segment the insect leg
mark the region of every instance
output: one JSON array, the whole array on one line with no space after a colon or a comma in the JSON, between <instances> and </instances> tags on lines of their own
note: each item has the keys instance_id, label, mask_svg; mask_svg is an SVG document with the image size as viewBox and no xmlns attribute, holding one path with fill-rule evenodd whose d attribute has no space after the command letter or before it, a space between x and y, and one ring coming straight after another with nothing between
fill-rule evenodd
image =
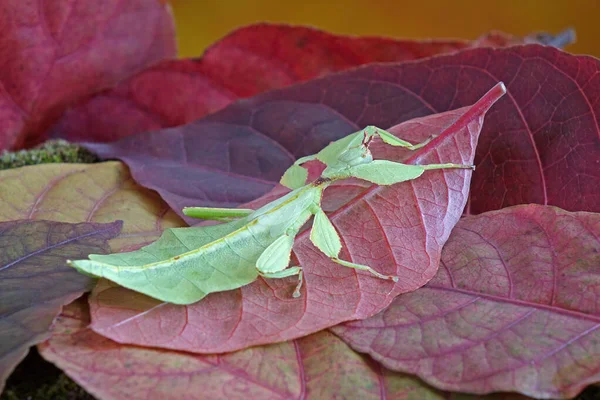
<instances>
[{"instance_id":1,"label":"insect leg","mask_svg":"<svg viewBox=\"0 0 600 400\"><path fill-rule=\"evenodd\" d=\"M364 129L368 130L374 134L379 136L385 143L394 146L403 147L409 150L416 150L421 148L425 146L429 143L434 139L435 139L436 135L432 135L424 141L417 144L413 144L409 142L396 137L396 136L385 130L373 126L369 126Z\"/></svg>"},{"instance_id":2,"label":"insect leg","mask_svg":"<svg viewBox=\"0 0 600 400\"><path fill-rule=\"evenodd\" d=\"M425 170L446 169L468 169L475 170L475 166L473 165L457 164L450 163L446 163L444 164L437 164L419 165Z\"/></svg>"},{"instance_id":3,"label":"insect leg","mask_svg":"<svg viewBox=\"0 0 600 400\"><path fill-rule=\"evenodd\" d=\"M259 274L266 278L283 278L295 275L299 275L299 281L293 293L293 297L299 297L301 288L303 283L303 276L301 267L288 267L290 261L293 244L297 232L294 230L281 236L265 249L258 259L256 265Z\"/></svg>"},{"instance_id":4,"label":"insect leg","mask_svg":"<svg viewBox=\"0 0 600 400\"><path fill-rule=\"evenodd\" d=\"M384 275L374 270L370 267L363 265L357 264L340 259L336 257L337 258L332 258L333 261L341 265L348 267L366 271L381 279L391 280L398 283L398 276Z\"/></svg>"},{"instance_id":5,"label":"insect leg","mask_svg":"<svg viewBox=\"0 0 600 400\"><path fill-rule=\"evenodd\" d=\"M255 211L251 209L231 208L220 208L198 207L185 207L182 211L185 215L194 218L207 220L228 221L239 218L243 218Z\"/></svg>"},{"instance_id":6,"label":"insect leg","mask_svg":"<svg viewBox=\"0 0 600 400\"><path fill-rule=\"evenodd\" d=\"M458 168L463 169L474 169L474 165L452 164L453 163L441 164L418 165L398 163L386 160L375 160L369 163L357 165L352 167L346 171L346 176L354 177L365 180L380 185L390 185L418 178L427 170L444 169Z\"/></svg>"},{"instance_id":7,"label":"insect leg","mask_svg":"<svg viewBox=\"0 0 600 400\"><path fill-rule=\"evenodd\" d=\"M329 257L335 262L344 266L366 271L371 273L379 278L389 280L398 281L398 277L385 275L381 274L367 266L353 263L339 259L338 256L341 249L341 241L337 232L329 219L320 207L315 207L313 211L315 215L311 231L310 238L311 242L322 252Z\"/></svg>"},{"instance_id":8,"label":"insect leg","mask_svg":"<svg viewBox=\"0 0 600 400\"><path fill-rule=\"evenodd\" d=\"M262 277L269 278L283 278L295 275L298 275L298 282L292 296L296 298L300 296L300 290L302 286L303 282L303 276L302 267L292 267L284 269L284 270L272 273L263 273L259 271L259 273Z\"/></svg>"}]
</instances>

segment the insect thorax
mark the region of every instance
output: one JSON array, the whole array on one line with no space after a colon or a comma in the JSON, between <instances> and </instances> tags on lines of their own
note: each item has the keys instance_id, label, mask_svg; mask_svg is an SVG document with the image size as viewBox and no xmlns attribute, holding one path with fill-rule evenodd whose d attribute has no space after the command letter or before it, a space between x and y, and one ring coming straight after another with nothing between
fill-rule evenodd
<instances>
[{"instance_id":1,"label":"insect thorax","mask_svg":"<svg viewBox=\"0 0 600 400\"><path fill-rule=\"evenodd\" d=\"M339 155L334 163L329 164L322 174L323 177L335 179L338 178L344 178L351 167L363 164L367 164L373 161L373 157L367 145L363 144L359 144L361 145L349 147Z\"/></svg>"}]
</instances>

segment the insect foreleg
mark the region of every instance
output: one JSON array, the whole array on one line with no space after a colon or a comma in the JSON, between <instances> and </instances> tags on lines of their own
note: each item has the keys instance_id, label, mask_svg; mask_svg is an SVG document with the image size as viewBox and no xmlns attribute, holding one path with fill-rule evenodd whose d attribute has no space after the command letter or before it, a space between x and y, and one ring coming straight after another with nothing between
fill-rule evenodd
<instances>
[{"instance_id":1,"label":"insect foreleg","mask_svg":"<svg viewBox=\"0 0 600 400\"><path fill-rule=\"evenodd\" d=\"M185 207L182 211L185 215L194 218L207 220L226 221L230 221L239 218L243 218L255 211L251 209L231 208L220 208L198 207Z\"/></svg>"},{"instance_id":2,"label":"insect foreleg","mask_svg":"<svg viewBox=\"0 0 600 400\"><path fill-rule=\"evenodd\" d=\"M425 170L446 169L456 168L465 169L469 169L473 170L475 167L471 165L455 164L448 163L444 164L415 165L411 164L405 164L384 160L375 160L369 163L354 166L344 171L347 177L353 177L369 181L378 185L390 185L418 178ZM336 178L336 176L330 176L330 178Z\"/></svg>"},{"instance_id":3,"label":"insect foreleg","mask_svg":"<svg viewBox=\"0 0 600 400\"><path fill-rule=\"evenodd\" d=\"M431 136L421 143L413 144L407 141L403 140L399 138L387 131L377 127L373 126L369 126L364 129L372 135L377 135L387 144L394 146L406 148L408 150L416 150L421 148L425 146L433 140L437 136L433 135Z\"/></svg>"}]
</instances>

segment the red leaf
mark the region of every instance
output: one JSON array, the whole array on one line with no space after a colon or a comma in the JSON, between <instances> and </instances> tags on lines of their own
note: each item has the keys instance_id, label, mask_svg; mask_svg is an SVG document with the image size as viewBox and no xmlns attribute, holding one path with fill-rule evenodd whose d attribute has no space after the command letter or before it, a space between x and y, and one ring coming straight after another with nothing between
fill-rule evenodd
<instances>
[{"instance_id":1,"label":"red leaf","mask_svg":"<svg viewBox=\"0 0 600 400\"><path fill-rule=\"evenodd\" d=\"M342 205L334 201L339 209L329 216L343 239L345 253L341 258L368 265L385 274L396 274L402 277L396 285L333 263L310 244L306 230L298 236L294 249L295 256L304 269L305 283L302 296L294 300L291 295L296 282L295 278L286 280L259 280L238 290L210 295L198 303L186 307L162 303L117 287L98 286L91 298L94 331L120 342L208 353L231 351L259 344L278 342L300 337L347 320L365 318L385 308L397 294L414 290L426 283L436 272L442 247L463 210L468 192L470 172L463 170L429 171L422 178L388 187L364 186ZM486 111L505 91L500 83L473 106L401 125L395 131L400 132L410 129L421 135L441 134L427 146L406 158L407 153L389 153L386 158L424 164L445 162L470 163L473 158L478 134ZM355 189L351 182L337 190Z\"/></svg>"},{"instance_id":2,"label":"red leaf","mask_svg":"<svg viewBox=\"0 0 600 400\"><path fill-rule=\"evenodd\" d=\"M600 146L597 116L600 112L596 94L600 91L600 64L596 58L570 55L552 48L532 45L495 50L477 49L411 63L368 66L244 100L186 126L131 136L109 145L92 144L88 147L104 156L120 158L128 164L137 182L158 192L174 210L179 211L185 206L233 206L253 200L270 189L294 158L314 153L330 142L370 124L386 128L410 119L471 104L500 79L507 83L508 93L486 120L476 158L477 170L474 176L468 213L477 213L523 203L535 203L555 205L568 210L600 211Z\"/></svg>"},{"instance_id":3,"label":"red leaf","mask_svg":"<svg viewBox=\"0 0 600 400\"><path fill-rule=\"evenodd\" d=\"M486 393L497 391L516 391L538 398L571 398L587 385L600 381L600 269L600 214L567 212L554 207L528 205L515 207L460 219L443 251L441 268L435 278L423 288L395 299L390 307L370 319L340 325L332 329L355 349L368 353L389 368L415 374L436 387L447 390Z\"/></svg>"},{"instance_id":4,"label":"red leaf","mask_svg":"<svg viewBox=\"0 0 600 400\"><path fill-rule=\"evenodd\" d=\"M339 398L359 398L364 400L413 398L427 400L441 400L450 395L427 387L415 378L390 371L353 351L339 339L325 331L294 341L259 347L222 355L199 355L118 344L87 329L87 311L84 302L77 302L66 307L55 326L52 339L39 346L41 354L62 369L79 384L99 399L226 399L281 400L296 399L315 400ZM512 395L490 396L489 400L517 400L522 398Z\"/></svg>"},{"instance_id":5,"label":"red leaf","mask_svg":"<svg viewBox=\"0 0 600 400\"><path fill-rule=\"evenodd\" d=\"M175 55L174 30L172 19L167 6L157 1L134 0L26 2L22 0L5 0L0 7L0 122L0 149L16 148L28 143L40 142L44 131L67 107L95 92L112 87L117 82L158 61Z\"/></svg>"},{"instance_id":6,"label":"red leaf","mask_svg":"<svg viewBox=\"0 0 600 400\"><path fill-rule=\"evenodd\" d=\"M30 346L48 339L50 325L62 307L93 287L94 280L77 272L65 264L68 258L85 257L91 253L106 253L109 249L107 241L118 234L122 225L120 221L109 224L85 223L73 224L44 221L20 220L0 223L0 338L0 392L5 380L13 369L26 355Z\"/></svg>"},{"instance_id":7,"label":"red leaf","mask_svg":"<svg viewBox=\"0 0 600 400\"><path fill-rule=\"evenodd\" d=\"M486 35L472 42L459 40L429 41L396 40L376 37L354 37L335 35L310 28L281 25L259 24L242 28L229 34L207 50L202 58L166 62L141 72L111 90L98 95L68 111L53 129L53 135L74 141L103 142L112 141L135 133L186 124L229 105L232 101L353 67L374 62L409 61L473 47L490 46L494 47L539 42L563 45L573 41L573 31L567 31L555 37L550 35L519 38L497 32Z\"/></svg>"}]
</instances>

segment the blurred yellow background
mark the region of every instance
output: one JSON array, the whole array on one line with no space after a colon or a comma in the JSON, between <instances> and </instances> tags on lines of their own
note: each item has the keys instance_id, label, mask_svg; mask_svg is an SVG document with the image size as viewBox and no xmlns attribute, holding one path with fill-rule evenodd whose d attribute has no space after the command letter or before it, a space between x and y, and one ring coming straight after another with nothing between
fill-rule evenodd
<instances>
[{"instance_id":1,"label":"blurred yellow background","mask_svg":"<svg viewBox=\"0 0 600 400\"><path fill-rule=\"evenodd\" d=\"M232 30L245 25L257 22L275 22L313 26L334 33L344 34L385 36L399 38L456 38L473 39L490 30L495 29L518 35L523 35L536 31L555 33L569 27L575 28L577 35L577 43L567 48L571 53L600 55L600 42L598 38L600 31L600 12L596 11L596 6L600 6L600 1L590 0L552 0L492 1L480 0L448 1L416 0L411 1L377 0L359 0L316 2L264 0L245 1L241 0L170 0L177 24L180 57L191 57L200 55L207 47Z\"/></svg>"}]
</instances>

